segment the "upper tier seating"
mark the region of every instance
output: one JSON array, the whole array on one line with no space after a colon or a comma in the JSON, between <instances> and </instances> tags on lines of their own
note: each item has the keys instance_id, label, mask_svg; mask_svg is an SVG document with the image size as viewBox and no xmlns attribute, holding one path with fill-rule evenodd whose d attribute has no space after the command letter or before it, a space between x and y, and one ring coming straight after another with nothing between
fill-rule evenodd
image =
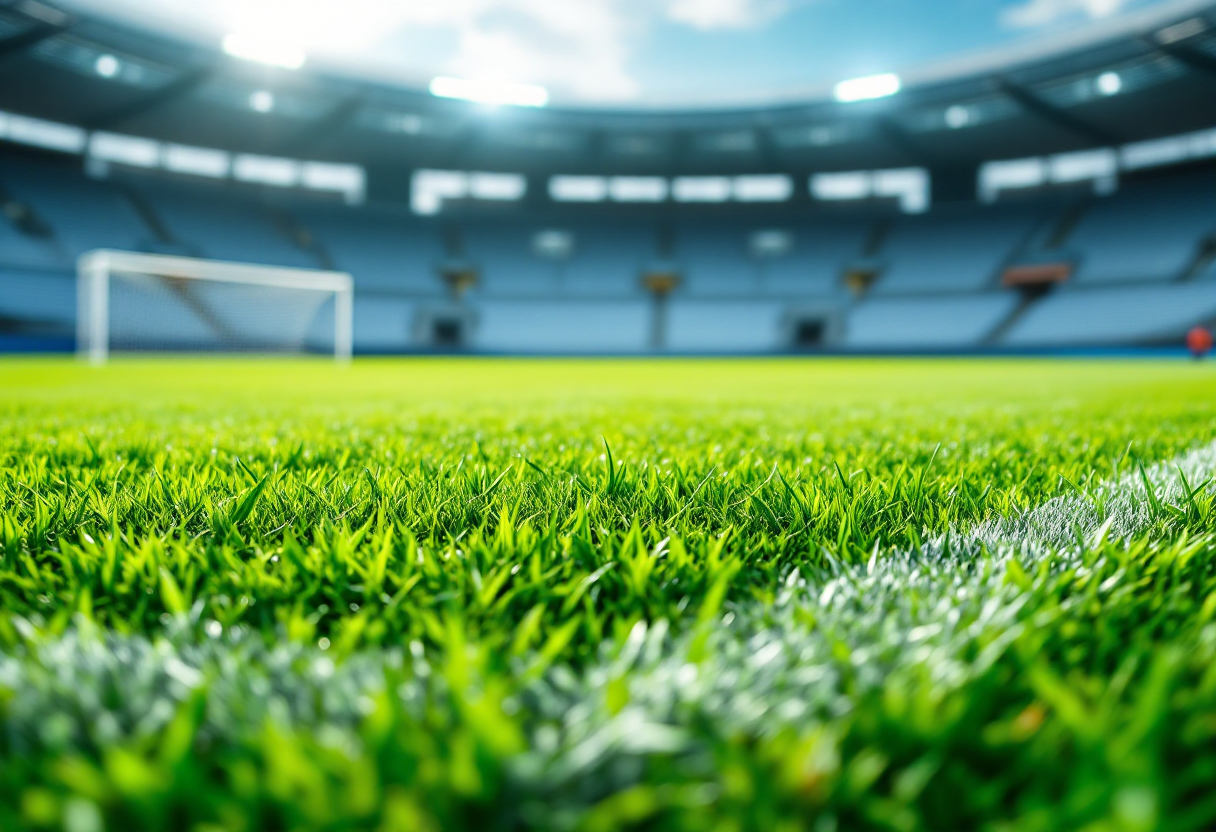
<instances>
[{"instance_id":1,"label":"upper tier seating","mask_svg":"<svg viewBox=\"0 0 1216 832\"><path fill-rule=\"evenodd\" d=\"M265 209L255 201L211 187L190 186L156 182L140 188L175 239L208 258L223 260L302 268L317 268L319 264L314 256L300 248L275 224Z\"/></svg>"},{"instance_id":2,"label":"upper tier seating","mask_svg":"<svg viewBox=\"0 0 1216 832\"><path fill-rule=\"evenodd\" d=\"M1216 177L1205 174L1157 182L1128 184L1118 194L1096 200L1078 224L1066 245L1067 250L1078 253L1080 260L1075 282L1082 284L1105 284L1144 281L1167 281L1181 277L1196 255L1202 237L1216 230Z\"/></svg>"},{"instance_id":3,"label":"upper tier seating","mask_svg":"<svg viewBox=\"0 0 1216 832\"><path fill-rule=\"evenodd\" d=\"M657 251L655 228L645 222L610 221L573 227L574 247L571 257L560 268L561 293L568 296L590 298L635 298L639 296L640 278L643 270L654 261Z\"/></svg>"},{"instance_id":4,"label":"upper tier seating","mask_svg":"<svg viewBox=\"0 0 1216 832\"><path fill-rule=\"evenodd\" d=\"M738 224L720 224L689 225L678 228L675 235L675 259L683 269L683 293L692 296L702 296L754 294L760 291L758 262L749 255L747 236Z\"/></svg>"},{"instance_id":5,"label":"upper tier seating","mask_svg":"<svg viewBox=\"0 0 1216 832\"><path fill-rule=\"evenodd\" d=\"M560 284L560 266L553 261L543 259L535 253L532 246L535 228L521 223L484 222L462 226L462 237L465 256L480 268L480 283L476 292L489 296L523 296L552 295L557 292Z\"/></svg>"},{"instance_id":6,"label":"upper tier seating","mask_svg":"<svg viewBox=\"0 0 1216 832\"><path fill-rule=\"evenodd\" d=\"M895 222L883 246L881 256L888 266L872 290L878 294L891 294L980 291L997 285L1001 267L1029 237L1040 220L1039 212L1024 205L978 208L945 207L923 216L901 218Z\"/></svg>"},{"instance_id":7,"label":"upper tier seating","mask_svg":"<svg viewBox=\"0 0 1216 832\"><path fill-rule=\"evenodd\" d=\"M356 210L343 206L314 205L297 209L293 212L300 222L319 242L331 258L335 267L353 274L356 291L399 291L427 295L441 295L444 290L437 271L445 258L440 231L437 224L372 210Z\"/></svg>"},{"instance_id":8,"label":"upper tier seating","mask_svg":"<svg viewBox=\"0 0 1216 832\"><path fill-rule=\"evenodd\" d=\"M792 249L785 255L760 260L760 279L764 293L780 296L818 296L840 293L844 268L861 255L873 222L864 220L849 220L829 218L810 223L805 223L785 227L792 237Z\"/></svg>"},{"instance_id":9,"label":"upper tier seating","mask_svg":"<svg viewBox=\"0 0 1216 832\"><path fill-rule=\"evenodd\" d=\"M135 251L145 250L152 235L126 196L112 183L87 179L78 171L36 159L0 159L0 183L16 198L28 203L53 229L70 267L79 255L93 249L106 248Z\"/></svg>"}]
</instances>

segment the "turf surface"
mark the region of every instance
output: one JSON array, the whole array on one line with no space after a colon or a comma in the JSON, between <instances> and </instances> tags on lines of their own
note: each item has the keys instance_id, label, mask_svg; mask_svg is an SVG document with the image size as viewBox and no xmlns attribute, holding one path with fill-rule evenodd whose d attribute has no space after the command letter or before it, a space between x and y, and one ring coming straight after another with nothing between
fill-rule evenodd
<instances>
[{"instance_id":1,"label":"turf surface","mask_svg":"<svg viewBox=\"0 0 1216 832\"><path fill-rule=\"evenodd\" d=\"M1216 523L1205 447L1216 438L1216 372L1179 362L915 361L365 361L344 369L307 361L122 361L99 371L53 360L0 362L0 828L63 829L764 829L1206 829L1216 822ZM1028 528L1046 504L1055 535L1030 545ZM1003 535L967 547L950 543L994 527Z\"/></svg>"}]
</instances>

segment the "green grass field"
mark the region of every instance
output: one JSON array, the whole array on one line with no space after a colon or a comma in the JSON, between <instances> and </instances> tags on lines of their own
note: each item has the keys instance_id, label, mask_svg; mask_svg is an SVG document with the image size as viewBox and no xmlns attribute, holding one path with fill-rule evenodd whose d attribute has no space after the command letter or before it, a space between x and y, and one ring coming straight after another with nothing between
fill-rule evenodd
<instances>
[{"instance_id":1,"label":"green grass field","mask_svg":"<svg viewBox=\"0 0 1216 832\"><path fill-rule=\"evenodd\" d=\"M853 360L683 361L363 360L346 369L315 361L128 361L95 370L62 360L0 361L0 829L125 830L802 830L1206 830L1216 825L1216 367L1176 361Z\"/></svg>"}]
</instances>

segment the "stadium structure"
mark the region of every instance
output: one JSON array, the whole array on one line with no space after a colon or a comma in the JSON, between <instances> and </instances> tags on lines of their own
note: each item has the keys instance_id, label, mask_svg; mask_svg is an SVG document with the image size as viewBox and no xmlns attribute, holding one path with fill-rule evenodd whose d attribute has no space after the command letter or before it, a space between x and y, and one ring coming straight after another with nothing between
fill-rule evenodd
<instances>
[{"instance_id":1,"label":"stadium structure","mask_svg":"<svg viewBox=\"0 0 1216 832\"><path fill-rule=\"evenodd\" d=\"M1180 345L1188 328L1216 323L1216 9L1205 3L1168 4L1045 46L1024 45L906 75L899 95L843 102L828 93L733 109L490 107L345 76L261 67L197 45L23 0L0 7L0 350L72 350L80 327L76 265L88 251L107 250L346 273L353 277L353 350L362 354L443 351L592 354L1042 350ZM234 284L204 291L154 270L109 303L113 340L131 348L324 346L337 338L319 300L293 303Z\"/></svg>"}]
</instances>

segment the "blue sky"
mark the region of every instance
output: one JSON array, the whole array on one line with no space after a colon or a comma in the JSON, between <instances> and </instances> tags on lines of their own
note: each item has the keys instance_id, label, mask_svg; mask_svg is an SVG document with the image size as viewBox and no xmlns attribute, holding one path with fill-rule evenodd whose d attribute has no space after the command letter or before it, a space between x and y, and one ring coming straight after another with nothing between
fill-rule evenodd
<instances>
[{"instance_id":1,"label":"blue sky","mask_svg":"<svg viewBox=\"0 0 1216 832\"><path fill-rule=\"evenodd\" d=\"M215 43L230 31L268 32L304 47L313 65L408 84L424 84L436 73L547 85L556 104L622 106L686 102L727 104L779 99L854 76L885 71L904 71L948 58L1039 39L1112 20L1146 7L1177 5L1195 0L70 0L78 6Z\"/></svg>"}]
</instances>

